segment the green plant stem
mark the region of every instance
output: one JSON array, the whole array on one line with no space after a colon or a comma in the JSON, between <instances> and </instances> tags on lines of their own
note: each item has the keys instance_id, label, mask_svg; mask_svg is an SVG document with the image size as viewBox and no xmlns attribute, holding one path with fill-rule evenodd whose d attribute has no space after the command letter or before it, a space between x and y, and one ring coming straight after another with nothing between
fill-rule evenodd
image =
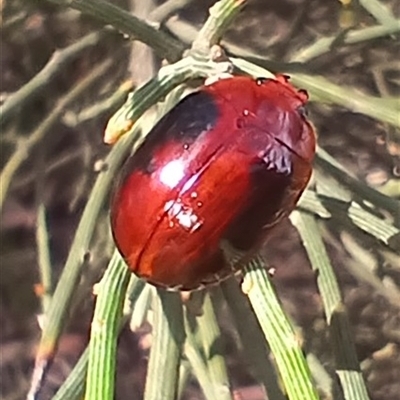
<instances>
[{"instance_id":1,"label":"green plant stem","mask_svg":"<svg viewBox=\"0 0 400 400\"><path fill-rule=\"evenodd\" d=\"M16 172L21 165L28 157L35 145L41 142L52 127L59 119L69 105L75 101L109 69L112 64L111 60L107 59L91 71L89 75L84 78L73 88L56 104L54 108L31 134L29 137L20 140L17 144L16 149L7 161L0 175L0 211L2 209L7 192L13 177Z\"/></svg>"},{"instance_id":2,"label":"green plant stem","mask_svg":"<svg viewBox=\"0 0 400 400\"><path fill-rule=\"evenodd\" d=\"M40 203L37 211L36 236L37 249L39 270L41 279L41 288L43 292L41 296L43 314L46 314L51 300L52 286L52 271L49 246L49 238L46 219L46 211L43 203Z\"/></svg>"},{"instance_id":3,"label":"green plant stem","mask_svg":"<svg viewBox=\"0 0 400 400\"><path fill-rule=\"evenodd\" d=\"M138 128L133 128L132 133L124 135L113 147L105 161L107 168L101 171L94 185L82 215L62 274L57 285L52 301L49 307L48 318L49 322L44 328L36 358L34 374L29 398L34 399L35 393L39 388L49 361L53 355L64 321L85 255L88 251L94 228L100 211L116 173L135 142L138 146L139 138ZM162 68L157 76L134 93L129 99L134 105L130 105L128 117L137 120L141 113L164 96L176 86L195 74L190 61L186 59L179 63L175 75L173 65L166 67L169 73ZM196 74L205 76L212 68L211 64L207 62L197 62L197 66L205 66L204 70ZM122 112L123 119L126 112Z\"/></svg>"},{"instance_id":4,"label":"green plant stem","mask_svg":"<svg viewBox=\"0 0 400 400\"><path fill-rule=\"evenodd\" d=\"M184 334L182 305L179 293L168 292L162 289L157 289L157 295L153 299L154 314L153 333L153 338L148 367L146 380L144 400L175 400L178 392L179 372L181 353L185 335Z\"/></svg>"},{"instance_id":5,"label":"green plant stem","mask_svg":"<svg viewBox=\"0 0 400 400\"><path fill-rule=\"evenodd\" d=\"M20 109L28 102L40 92L44 90L49 83L62 71L64 66L75 59L88 49L95 46L109 34L111 34L105 30L92 33L85 36L73 44L63 49L55 51L43 69L39 72L27 83L7 98L3 105L0 106L0 126L7 122L11 117L15 115L16 109Z\"/></svg>"},{"instance_id":6,"label":"green plant stem","mask_svg":"<svg viewBox=\"0 0 400 400\"><path fill-rule=\"evenodd\" d=\"M209 373L204 355L202 352L202 347L197 338L195 332L197 325L195 320L186 307L185 306L184 315L184 320L186 336L186 339L184 347L184 352L190 364L194 374L198 381L207 400L213 400L218 399L215 390L214 385Z\"/></svg>"},{"instance_id":7,"label":"green plant stem","mask_svg":"<svg viewBox=\"0 0 400 400\"><path fill-rule=\"evenodd\" d=\"M290 60L292 62L297 62L306 63L332 50L332 48L338 47L341 45L350 45L372 40L386 36L389 36L400 32L400 20L395 20L389 24L382 26L380 25L364 28L357 30L353 30L334 36L321 38L312 44L312 45L300 50L293 55Z\"/></svg>"},{"instance_id":8,"label":"green plant stem","mask_svg":"<svg viewBox=\"0 0 400 400\"><path fill-rule=\"evenodd\" d=\"M182 397L187 384L190 378L191 372L190 364L187 360L183 359L181 361L179 373L179 381L177 399L181 399Z\"/></svg>"},{"instance_id":9,"label":"green plant stem","mask_svg":"<svg viewBox=\"0 0 400 400\"><path fill-rule=\"evenodd\" d=\"M66 379L51 400L78 400L83 398L84 394L86 377L87 373L89 356L89 348L87 347L74 367ZM144 281L140 280L135 276L131 274L131 281L128 287L127 294L128 299L126 299L128 304L128 309L124 311L124 317L122 322L120 325L120 330L129 319L130 314L145 285Z\"/></svg>"},{"instance_id":10,"label":"green plant stem","mask_svg":"<svg viewBox=\"0 0 400 400\"><path fill-rule=\"evenodd\" d=\"M372 96L365 95L347 87L340 86L331 82L322 76L309 75L297 73L291 74L291 81L298 87L305 88L309 93L313 101L317 100L326 103L339 105L355 113L360 113L390 124L396 127L400 127L399 110L394 106L389 106L384 99Z\"/></svg>"},{"instance_id":11,"label":"green plant stem","mask_svg":"<svg viewBox=\"0 0 400 400\"><path fill-rule=\"evenodd\" d=\"M235 279L231 278L221 283L221 288L242 343L243 347L244 355L252 367L251 369L258 382L263 385L269 399L280 400L284 400L285 397L278 383L278 379L274 368L269 357L270 350L255 316L252 312L248 299L241 291Z\"/></svg>"},{"instance_id":12,"label":"green plant stem","mask_svg":"<svg viewBox=\"0 0 400 400\"><path fill-rule=\"evenodd\" d=\"M393 24L399 23L398 21L388 7L381 2L383 1L375 0L358 0L361 6L368 12L381 24L385 26L389 26Z\"/></svg>"},{"instance_id":13,"label":"green plant stem","mask_svg":"<svg viewBox=\"0 0 400 400\"><path fill-rule=\"evenodd\" d=\"M132 311L130 318L129 325L131 330L135 331L141 327L148 319L148 313L151 307L151 304L153 300L155 289L152 285L145 285L139 297L136 302L135 307Z\"/></svg>"},{"instance_id":14,"label":"green plant stem","mask_svg":"<svg viewBox=\"0 0 400 400\"><path fill-rule=\"evenodd\" d=\"M87 374L85 400L114 400L115 374L117 339L123 310L123 303L130 276L130 273L125 263L116 250L111 261L101 281L97 286L98 291L94 315L91 326L91 333L89 347L88 369Z\"/></svg>"},{"instance_id":15,"label":"green plant stem","mask_svg":"<svg viewBox=\"0 0 400 400\"><path fill-rule=\"evenodd\" d=\"M339 184L356 195L361 199L365 200L372 203L378 208L382 208L390 212L394 216L397 221L400 221L400 209L398 201L389 197L370 187L352 176L348 170L347 170L328 153L320 147L318 147L315 163L319 167L326 173L333 177Z\"/></svg>"},{"instance_id":16,"label":"green plant stem","mask_svg":"<svg viewBox=\"0 0 400 400\"><path fill-rule=\"evenodd\" d=\"M400 236L400 229L394 225L376 216L360 206L357 202L337 199L322 195L310 190L306 190L300 200L298 206L299 209L313 214L325 219L332 218L339 221L350 221L356 226L368 234L376 238L394 250L398 249L398 245L395 238Z\"/></svg>"},{"instance_id":17,"label":"green plant stem","mask_svg":"<svg viewBox=\"0 0 400 400\"><path fill-rule=\"evenodd\" d=\"M281 63L270 60L266 60L251 52L238 49L235 46L236 56L241 57L246 61L264 69L268 77L270 70L290 74L292 83L296 86L307 90L310 96L310 100L325 103L339 105L353 112L362 114L400 128L399 109L399 102L397 98L381 98L360 93L349 87L344 87L336 84L321 76L310 75L296 72L305 68L299 63ZM243 67L244 62L237 62L237 58L233 57L232 61L235 66ZM394 130L394 135L400 138L400 130ZM255 68L246 66L248 71ZM259 76L263 70L257 69Z\"/></svg>"},{"instance_id":18,"label":"green plant stem","mask_svg":"<svg viewBox=\"0 0 400 400\"><path fill-rule=\"evenodd\" d=\"M75 127L83 123L94 119L100 116L116 112L125 102L128 95L133 89L133 81L125 81L118 89L118 90L109 97L85 108L76 113L66 114L63 119L63 122L70 126Z\"/></svg>"},{"instance_id":19,"label":"green plant stem","mask_svg":"<svg viewBox=\"0 0 400 400\"><path fill-rule=\"evenodd\" d=\"M209 292L205 296L203 306L203 314L197 317L198 335L203 347L203 351L205 356L207 367L209 371L209 375L213 383L218 400L231 400L230 384L228 376L227 369L223 352L223 347L221 331L218 325L212 301Z\"/></svg>"},{"instance_id":20,"label":"green plant stem","mask_svg":"<svg viewBox=\"0 0 400 400\"><path fill-rule=\"evenodd\" d=\"M184 50L184 46L170 35L158 30L153 26L145 22L126 11L113 4L103 0L87 0L83 1L77 0L46 0L62 6L67 6L78 10L87 15L89 15L107 25L111 25L117 30L150 46L161 58L165 58L171 62L177 61L181 56Z\"/></svg>"},{"instance_id":21,"label":"green plant stem","mask_svg":"<svg viewBox=\"0 0 400 400\"><path fill-rule=\"evenodd\" d=\"M192 46L192 51L199 54L208 55L211 47L218 42L222 35L233 20L244 6L247 0L220 0L213 5L210 9L210 16L199 32Z\"/></svg>"},{"instance_id":22,"label":"green plant stem","mask_svg":"<svg viewBox=\"0 0 400 400\"><path fill-rule=\"evenodd\" d=\"M332 340L336 362L337 371L344 393L346 400L367 400L369 399L366 387L361 374L345 308L342 302L341 296L338 284L325 248L315 217L304 212L294 211L290 217L291 221L298 231L308 255L312 268L316 274L318 287L320 292Z\"/></svg>"},{"instance_id":23,"label":"green plant stem","mask_svg":"<svg viewBox=\"0 0 400 400\"><path fill-rule=\"evenodd\" d=\"M100 172L84 210L73 241L65 266L58 283L51 302L49 308L47 319L49 323L45 325L36 357L34 373L29 399L35 399L35 394L40 387L45 372L49 362L53 356L61 329L62 329L75 286L79 276L81 267L83 264L85 255L88 251L94 228L97 218L116 172L120 166L124 157L137 137L134 133L132 135L128 135L116 144L106 159L106 164L109 168Z\"/></svg>"},{"instance_id":24,"label":"green plant stem","mask_svg":"<svg viewBox=\"0 0 400 400\"><path fill-rule=\"evenodd\" d=\"M128 132L141 114L151 105L164 97L173 89L182 83L188 80L207 76L218 71L218 64L203 58L197 58L187 57L174 64L165 67L160 70L157 76L137 90L129 95L127 100L123 106L110 118L105 131L105 141L109 143L113 143ZM228 62L226 64L228 69Z\"/></svg>"},{"instance_id":25,"label":"green plant stem","mask_svg":"<svg viewBox=\"0 0 400 400\"><path fill-rule=\"evenodd\" d=\"M305 359L300 345L300 341L283 310L276 295L265 268L264 260L258 256L248 264L244 272L244 277L242 288L245 293L248 297L268 343L274 356L277 367L288 397L291 400L314 400L319 398L313 383L310 371Z\"/></svg>"}]
</instances>

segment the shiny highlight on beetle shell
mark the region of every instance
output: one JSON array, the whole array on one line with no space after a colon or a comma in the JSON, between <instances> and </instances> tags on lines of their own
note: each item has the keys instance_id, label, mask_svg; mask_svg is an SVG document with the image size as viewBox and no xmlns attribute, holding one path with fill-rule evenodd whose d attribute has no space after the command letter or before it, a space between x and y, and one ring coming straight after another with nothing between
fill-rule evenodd
<instances>
[{"instance_id":1,"label":"shiny highlight on beetle shell","mask_svg":"<svg viewBox=\"0 0 400 400\"><path fill-rule=\"evenodd\" d=\"M273 227L293 210L311 175L315 146L315 134L312 126L305 117L304 106L307 101L306 93L295 89L284 76L278 76L277 80L236 77L220 80L186 97L157 123L136 153L127 160L116 185L111 206L111 226L117 247L133 272L153 284L173 289L191 290L220 281L235 272L241 265L241 259L253 253L266 241Z\"/></svg>"}]
</instances>

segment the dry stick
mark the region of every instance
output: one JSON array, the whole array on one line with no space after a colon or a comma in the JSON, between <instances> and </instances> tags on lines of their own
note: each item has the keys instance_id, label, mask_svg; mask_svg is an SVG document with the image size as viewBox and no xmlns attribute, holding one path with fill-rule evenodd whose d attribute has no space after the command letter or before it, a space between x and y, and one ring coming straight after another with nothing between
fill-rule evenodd
<instances>
[{"instance_id":1,"label":"dry stick","mask_svg":"<svg viewBox=\"0 0 400 400\"><path fill-rule=\"evenodd\" d=\"M115 5L102 0L47 0L58 5L67 6L76 9L101 21L112 26L119 31L150 46L161 58L165 58L171 62L177 61L181 56L184 50L183 44L168 34L158 30L153 26L143 21Z\"/></svg>"},{"instance_id":2,"label":"dry stick","mask_svg":"<svg viewBox=\"0 0 400 400\"><path fill-rule=\"evenodd\" d=\"M26 139L22 139L17 145L16 149L7 162L0 176L0 211L1 211L7 192L14 174L29 155L35 145L42 141L51 128L60 118L65 111L66 107L72 103L106 72L112 64L112 59L108 59L100 64L87 76L82 80L60 100L52 111L42 122L30 136Z\"/></svg>"},{"instance_id":3,"label":"dry stick","mask_svg":"<svg viewBox=\"0 0 400 400\"><path fill-rule=\"evenodd\" d=\"M55 51L49 61L41 71L33 78L16 92L9 96L0 108L0 113L1 117L0 121L0 125L2 125L9 120L17 108L20 108L28 102L33 97L43 90L45 86L51 82L63 69L64 64L72 61L86 50L98 44L105 36L106 30L90 33L75 43L61 50Z\"/></svg>"}]
</instances>

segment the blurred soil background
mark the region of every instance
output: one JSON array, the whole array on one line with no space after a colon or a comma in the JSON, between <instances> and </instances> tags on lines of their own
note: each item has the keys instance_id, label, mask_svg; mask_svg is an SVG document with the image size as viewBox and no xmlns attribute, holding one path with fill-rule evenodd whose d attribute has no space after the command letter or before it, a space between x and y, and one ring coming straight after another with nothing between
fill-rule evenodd
<instances>
[{"instance_id":1,"label":"blurred soil background","mask_svg":"<svg viewBox=\"0 0 400 400\"><path fill-rule=\"evenodd\" d=\"M36 347L40 336L39 325L41 310L36 232L37 209L41 203L45 207L49 236L54 285L64 264L73 235L94 180L109 149L102 141L105 124L118 105L118 101L101 111L98 103L112 96L133 75L133 84L140 83L158 70L160 59L148 64L149 52L135 45L119 34L104 34L98 41L76 55L73 61L59 65L59 73L33 98L16 110L1 132L1 161L2 169L22 138L28 137L68 91L98 66L108 60L96 82L65 111L42 140L37 143L12 180L1 215L0 345L0 393L3 400L17 400L25 398L29 386ZM400 257L361 232L331 223L326 225L324 234L349 313L359 358L373 400L400 400L400 304L373 282L365 282L363 268L371 269L389 280L394 293L398 293L400 282ZM338 0L250 0L226 36L231 43L253 50L261 57L285 61L297 50L324 36L336 35L351 27L361 28L377 23L358 3L344 8ZM85 35L101 28L100 24L76 11L62 8L42 1L1 0L1 101L24 85L44 67L54 52L76 42ZM400 176L399 144L392 141L391 128L370 118L335 107L312 103L309 108L309 113L317 128L321 145L361 180L376 188L388 190L392 181ZM315 279L295 231L289 223L284 223L265 252L276 269L275 281L284 306L303 330L306 349L318 357L329 372L333 371L332 354L320 298L316 289ZM399 95L400 81L400 41L387 37L333 50L309 62L306 67L307 72L323 75L340 86L350 86L366 94L378 96ZM84 273L74 299L76 307L61 341L55 361L49 373L40 398L48 400L68 374L87 342L93 304L92 285L97 282L109 259L112 247L108 227L108 211L105 206L85 264ZM119 348L117 400L142 398L150 336L146 326L133 334L127 326L121 335ZM262 398L246 362L245 349L237 349L237 338L226 310L221 306L225 346L232 384L238 399L253 400ZM173 22L186 21L200 28L213 1L191 1L175 15ZM188 400L204 398L193 382L184 397ZM399 19L400 4L397 0L382 1ZM136 2L136 15L146 15L145 0ZM123 0L116 2L123 8L132 9L133 5ZM86 118L85 114L95 104L95 111ZM149 1L150 7L160 4Z\"/></svg>"}]
</instances>

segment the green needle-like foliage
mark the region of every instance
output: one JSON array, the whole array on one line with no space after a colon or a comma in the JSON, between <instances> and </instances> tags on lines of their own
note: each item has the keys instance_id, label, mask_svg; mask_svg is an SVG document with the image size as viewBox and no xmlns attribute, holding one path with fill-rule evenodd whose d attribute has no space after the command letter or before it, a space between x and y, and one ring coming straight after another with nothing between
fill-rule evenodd
<instances>
[{"instance_id":1,"label":"green needle-like foliage","mask_svg":"<svg viewBox=\"0 0 400 400\"><path fill-rule=\"evenodd\" d=\"M116 356L117 340L123 309L123 304L129 280L130 274L124 262L116 250L109 265L100 283L96 286L97 298L95 311L92 322L89 346L89 355L85 399L88 400L109 400L114 399Z\"/></svg>"},{"instance_id":2,"label":"green needle-like foliage","mask_svg":"<svg viewBox=\"0 0 400 400\"><path fill-rule=\"evenodd\" d=\"M184 331L182 305L180 297L178 293L172 293L159 289L153 299L153 340L150 355L147 374L144 398L146 400L157 400L159 399L172 400L176 399L178 391L180 359L185 336Z\"/></svg>"},{"instance_id":3,"label":"green needle-like foliage","mask_svg":"<svg viewBox=\"0 0 400 400\"><path fill-rule=\"evenodd\" d=\"M191 312L190 304L183 304L179 294L151 288L130 274L119 254L115 252L100 283L94 288L97 296L89 346L52 400L74 400L82 397L85 390L85 400L112 400L115 396L116 352L117 340L121 327L130 320L134 330L151 316L153 337L144 394L146 400L176 399L182 394L191 374L196 378L207 400L229 400L233 398L226 362L221 345L221 332L215 310L220 302L227 301L249 364L254 368L253 374L270 399L281 400L286 396L291 400L317 400L318 395L298 337L276 294L262 258L257 256L246 266L241 290L234 279L224 282L218 296L203 295L203 302L201 315ZM273 74L266 68L279 69L283 72L302 65L301 71L291 74L293 83L308 90L312 101L338 105L396 127L400 126L396 99L384 99L359 93L351 88L340 86L323 77L306 73L307 65L314 59L338 46L350 46L383 37L391 37L400 31L398 22L386 7L375 0L360 0L360 4L381 24L347 32L337 36L323 38L293 54L289 63L267 60L247 51L228 44L229 55L216 61L211 51L247 1L242 0L220 0L211 8L210 15L187 52L181 57L187 45L168 33L103 0L77 1L49 0L54 3L71 6L151 46L159 56L173 63L161 68L155 77L130 94L124 104L109 120L106 131L106 140L115 144L105 160L105 166L96 179L76 231L64 269L52 297L45 297L46 322L39 347L29 400L34 400L55 350L69 311L73 294L101 212L113 182L126 156L140 145L145 135L142 128L142 116L151 106L166 98L163 113L178 99L185 88L185 83L231 71L272 78ZM400 207L398 201L374 190L356 179L320 147L316 159L319 188L306 191L291 218L298 230L308 254L313 270L318 271L317 281L332 339L336 360L336 370L346 400L367 400L368 396L357 359L337 281L327 256L317 221L331 219L347 226L356 227L392 250L398 250ZM20 104L19 96L27 99L44 87L45 78L55 76L58 71L50 62L50 66L12 97L3 107L9 119ZM46 228L43 208L39 208L38 229L38 246L44 286L49 287L49 269L51 258L48 252ZM27 140L29 150L63 112L63 105L68 105L85 88L77 88L56 110L44 127ZM108 31L87 36L87 38L64 53L66 60L74 58L77 52L100 40ZM343 188L350 193L349 197L319 192L324 185L334 192ZM22 160L20 156L17 164L6 164L6 171L11 169L5 188ZM323 370L325 386L332 383ZM89 83L96 81L97 77L88 77ZM314 364L321 367L317 359Z\"/></svg>"},{"instance_id":4,"label":"green needle-like foliage","mask_svg":"<svg viewBox=\"0 0 400 400\"><path fill-rule=\"evenodd\" d=\"M315 217L304 212L294 211L291 215L291 220L298 230L310 260L311 265L317 276L317 282L321 295L327 320L330 330L336 361L336 370L340 380L344 394L345 400L367 400L369 399L366 387L360 370L354 345L350 331L348 320L341 296L338 284L326 251Z\"/></svg>"},{"instance_id":5,"label":"green needle-like foliage","mask_svg":"<svg viewBox=\"0 0 400 400\"><path fill-rule=\"evenodd\" d=\"M305 359L300 345L301 339L296 334L290 322L281 306L266 270L266 266L264 261L261 257L257 257L246 266L242 289L247 295L265 336L275 360L281 378L287 394L290 400L314 400L319 398L313 383L310 371Z\"/></svg>"}]
</instances>

